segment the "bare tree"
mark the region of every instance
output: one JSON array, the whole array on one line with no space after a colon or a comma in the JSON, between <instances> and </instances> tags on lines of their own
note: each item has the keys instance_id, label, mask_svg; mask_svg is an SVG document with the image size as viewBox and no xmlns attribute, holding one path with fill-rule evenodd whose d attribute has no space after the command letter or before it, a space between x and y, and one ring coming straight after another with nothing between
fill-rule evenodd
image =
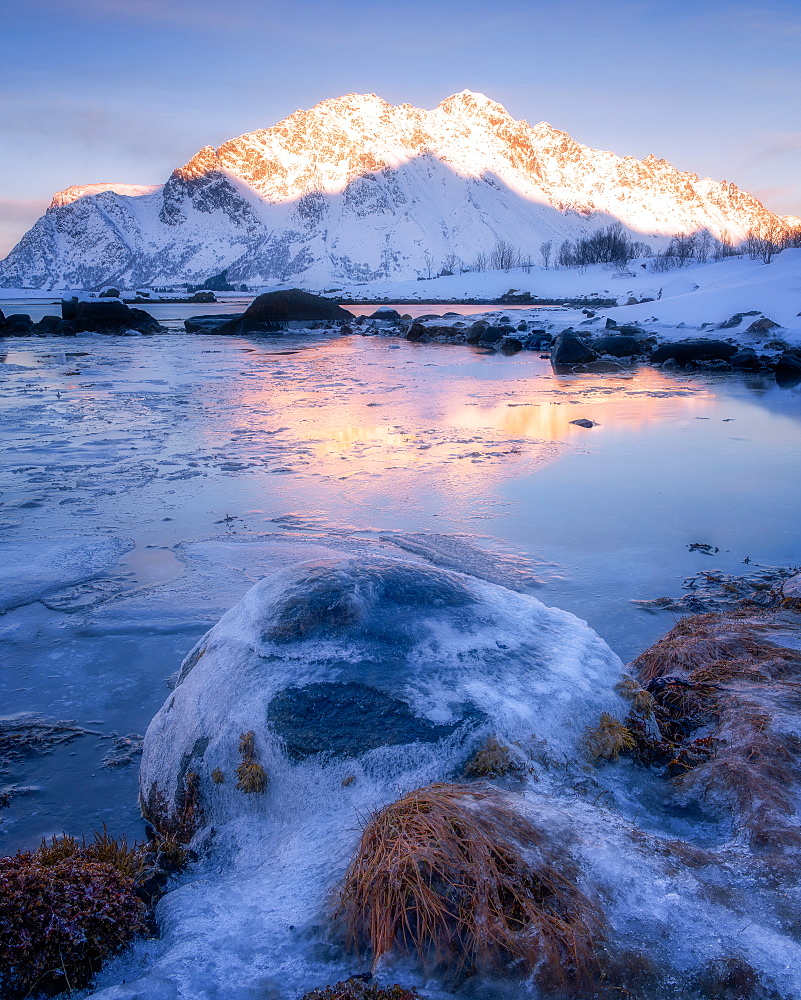
<instances>
[{"instance_id":1,"label":"bare tree","mask_svg":"<svg viewBox=\"0 0 801 1000\"><path fill-rule=\"evenodd\" d=\"M548 269L553 247L553 244L551 240L544 242L540 245L540 255L545 269Z\"/></svg>"},{"instance_id":2,"label":"bare tree","mask_svg":"<svg viewBox=\"0 0 801 1000\"><path fill-rule=\"evenodd\" d=\"M476 256L476 258L473 266L473 270L480 272L488 270L489 263L487 254L483 251L479 251Z\"/></svg>"},{"instance_id":3,"label":"bare tree","mask_svg":"<svg viewBox=\"0 0 801 1000\"><path fill-rule=\"evenodd\" d=\"M507 271L518 265L519 253L511 243L503 240L498 240L490 255L490 269Z\"/></svg>"},{"instance_id":4,"label":"bare tree","mask_svg":"<svg viewBox=\"0 0 801 1000\"><path fill-rule=\"evenodd\" d=\"M784 228L777 221L771 220L763 225L760 230L758 240L758 257L766 264L770 263L774 255L781 251L783 238L785 234Z\"/></svg>"},{"instance_id":5,"label":"bare tree","mask_svg":"<svg viewBox=\"0 0 801 1000\"><path fill-rule=\"evenodd\" d=\"M430 280L435 266L433 257L430 251L426 250L424 254L424 264L427 271L427 275Z\"/></svg>"},{"instance_id":6,"label":"bare tree","mask_svg":"<svg viewBox=\"0 0 801 1000\"><path fill-rule=\"evenodd\" d=\"M697 260L702 263L706 263L711 255L714 239L708 229L703 229L697 235L695 250L695 255Z\"/></svg>"},{"instance_id":7,"label":"bare tree","mask_svg":"<svg viewBox=\"0 0 801 1000\"><path fill-rule=\"evenodd\" d=\"M461 270L461 260L457 255L452 252L445 257L442 270L440 273L443 275L451 275L455 273L457 269Z\"/></svg>"}]
</instances>

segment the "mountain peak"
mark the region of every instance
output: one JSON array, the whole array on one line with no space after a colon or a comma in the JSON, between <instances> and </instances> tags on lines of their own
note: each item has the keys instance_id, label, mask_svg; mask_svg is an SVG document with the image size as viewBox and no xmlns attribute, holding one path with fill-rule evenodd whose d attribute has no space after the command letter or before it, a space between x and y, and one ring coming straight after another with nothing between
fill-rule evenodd
<instances>
[{"instance_id":1,"label":"mountain peak","mask_svg":"<svg viewBox=\"0 0 801 1000\"><path fill-rule=\"evenodd\" d=\"M505 108L482 93L465 89L441 101L437 108L454 115L467 114L490 114L507 118L512 118Z\"/></svg>"},{"instance_id":2,"label":"mountain peak","mask_svg":"<svg viewBox=\"0 0 801 1000\"><path fill-rule=\"evenodd\" d=\"M751 228L788 224L734 185L697 177L651 155L642 160L587 147L545 122L531 126L482 93L466 89L447 97L432 110L390 104L375 94L345 94L295 112L276 124L200 150L161 187L145 188L114 184L75 186L57 194L51 207L0 266L0 284L33 287L67 287L89 284L168 284L201 280L227 269L230 281L251 284L293 281L307 284L412 277L420 272L424 253L449 270L457 257L466 267L502 240L533 256L542 241L577 240L616 220L658 249L676 234L705 230L740 241Z\"/></svg>"}]
</instances>

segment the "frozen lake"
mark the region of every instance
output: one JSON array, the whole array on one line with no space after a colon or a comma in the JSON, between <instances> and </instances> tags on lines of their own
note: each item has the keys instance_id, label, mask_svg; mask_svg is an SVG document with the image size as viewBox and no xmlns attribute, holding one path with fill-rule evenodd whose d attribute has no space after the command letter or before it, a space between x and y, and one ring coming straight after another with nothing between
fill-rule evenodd
<instances>
[{"instance_id":1,"label":"frozen lake","mask_svg":"<svg viewBox=\"0 0 801 1000\"><path fill-rule=\"evenodd\" d=\"M483 570L585 619L626 662L672 625L672 614L647 614L631 601L681 593L682 580L703 569L744 570L743 561L772 565L801 564L798 512L801 392L761 376L700 376L641 369L621 375L554 376L548 362L529 352L506 357L459 346L420 345L384 338L296 336L252 340L208 337L8 339L0 351L2 464L3 591L6 611L0 618L2 715L31 712L50 720L71 720L91 731L45 756L25 759L7 780L30 789L0 813L0 850L5 854L61 829L86 833L106 822L115 832L142 835L135 790L137 764L102 766L116 735L142 734L169 691L165 682L200 635L265 572L318 544L395 545L408 553L428 544L409 535L457 536L450 567L490 554ZM687 548L699 541L720 548L713 557ZM581 416L599 422L589 431L570 422Z\"/></svg>"}]
</instances>

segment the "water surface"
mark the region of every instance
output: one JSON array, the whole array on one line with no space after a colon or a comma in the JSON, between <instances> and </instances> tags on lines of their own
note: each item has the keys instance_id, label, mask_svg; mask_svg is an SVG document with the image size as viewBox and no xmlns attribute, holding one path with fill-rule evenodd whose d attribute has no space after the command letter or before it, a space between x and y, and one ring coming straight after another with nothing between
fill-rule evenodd
<instances>
[{"instance_id":1,"label":"water surface","mask_svg":"<svg viewBox=\"0 0 801 1000\"><path fill-rule=\"evenodd\" d=\"M625 661L673 625L671 614L646 615L631 600L680 593L683 579L703 568L743 569L743 560L772 565L801 564L798 512L801 392L764 376L666 374L646 367L614 374L554 375L547 361L527 352L508 357L462 346L413 344L396 339L294 334L271 338L169 336L6 339L0 351L0 439L4 456L0 481L7 609L0 617L0 715L26 711L52 719L71 719L92 732L46 756L28 758L2 779L31 789L0 813L0 849L5 853L63 829L86 833L105 822L117 832L142 833L135 799L136 765L102 766L114 737L142 733L168 693L165 680L202 633L262 575L322 546L398 546L398 551L446 552L452 567L497 576L585 619ZM688 550L697 541L720 548L714 556ZM587 430L570 422L584 416L599 424Z\"/></svg>"}]
</instances>

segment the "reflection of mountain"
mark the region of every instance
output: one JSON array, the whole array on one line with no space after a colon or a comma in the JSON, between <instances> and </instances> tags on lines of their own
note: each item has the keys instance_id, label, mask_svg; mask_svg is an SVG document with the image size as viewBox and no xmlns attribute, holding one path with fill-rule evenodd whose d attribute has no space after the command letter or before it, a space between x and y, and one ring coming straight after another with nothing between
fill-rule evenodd
<instances>
[{"instance_id":1,"label":"reflection of mountain","mask_svg":"<svg viewBox=\"0 0 801 1000\"><path fill-rule=\"evenodd\" d=\"M288 281L312 283L410 277L440 268L458 258L468 263L502 239L535 257L541 241L574 238L618 218L633 231L653 238L703 228L739 239L750 227L777 220L755 198L731 185L681 172L651 155L642 160L587 148L544 122L532 127L483 95L463 91L428 111L405 105L393 107L374 95L347 95L298 112L268 130L260 130L200 151L160 188L113 184L69 188L55 196L51 207L0 266L0 285L40 287L154 284L201 280L227 268L229 281L254 283Z\"/></svg>"}]
</instances>

